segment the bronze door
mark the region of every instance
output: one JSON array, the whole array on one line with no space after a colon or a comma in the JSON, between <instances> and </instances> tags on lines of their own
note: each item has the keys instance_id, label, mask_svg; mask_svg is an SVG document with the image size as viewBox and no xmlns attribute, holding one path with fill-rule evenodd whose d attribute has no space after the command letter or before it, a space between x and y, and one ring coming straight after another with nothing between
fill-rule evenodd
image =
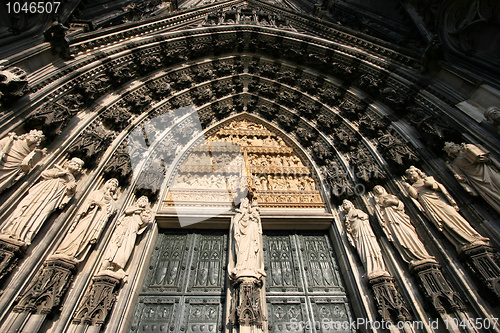
<instances>
[{"instance_id":1,"label":"bronze door","mask_svg":"<svg viewBox=\"0 0 500 333\"><path fill-rule=\"evenodd\" d=\"M160 233L151 258L132 321L130 332L144 333L149 332L220 332L223 328L224 300L225 268L227 264L227 234L213 232L209 233L177 231L173 233Z\"/></svg>"},{"instance_id":2,"label":"bronze door","mask_svg":"<svg viewBox=\"0 0 500 333\"><path fill-rule=\"evenodd\" d=\"M352 318L346 294L328 234L324 233L302 233L298 234L284 233L265 233L264 238L264 249L265 267L267 275L266 282L266 298L269 328L269 332L277 333L300 332L350 332L349 325L352 321Z\"/></svg>"},{"instance_id":3,"label":"bronze door","mask_svg":"<svg viewBox=\"0 0 500 333\"><path fill-rule=\"evenodd\" d=\"M227 233L175 231L160 233L151 258L132 321L130 333L158 332L219 332L224 330L226 274L228 237ZM322 333L351 331L341 327L352 320L346 294L328 234L324 233L282 233L264 232L264 255L266 275L266 297L269 332L309 332Z\"/></svg>"}]
</instances>

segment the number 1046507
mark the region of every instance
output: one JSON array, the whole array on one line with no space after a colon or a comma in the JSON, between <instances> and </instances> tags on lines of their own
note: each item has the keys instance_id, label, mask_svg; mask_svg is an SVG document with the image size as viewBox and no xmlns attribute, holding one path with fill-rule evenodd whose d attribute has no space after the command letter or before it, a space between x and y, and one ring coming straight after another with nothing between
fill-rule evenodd
<instances>
[{"instance_id":1,"label":"number 1046507","mask_svg":"<svg viewBox=\"0 0 500 333\"><path fill-rule=\"evenodd\" d=\"M8 13L16 13L14 14L23 13L40 14L47 13L57 13L61 3L59 2L23 2L25 3L17 2L9 2L6 4Z\"/></svg>"}]
</instances>

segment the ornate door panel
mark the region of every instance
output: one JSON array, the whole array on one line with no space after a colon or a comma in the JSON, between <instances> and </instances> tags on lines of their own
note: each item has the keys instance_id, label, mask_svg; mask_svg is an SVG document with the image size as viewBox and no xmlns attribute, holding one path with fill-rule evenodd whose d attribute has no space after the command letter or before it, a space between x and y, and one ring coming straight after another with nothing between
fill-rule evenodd
<instances>
[{"instance_id":1,"label":"ornate door panel","mask_svg":"<svg viewBox=\"0 0 500 333\"><path fill-rule=\"evenodd\" d=\"M159 332L218 332L223 330L225 309L225 288L227 260L227 234L211 232L210 233L177 231L169 233L160 233L151 257L148 269L135 311L130 332L150 333ZM266 286L267 315L269 323L269 332L278 333L308 332L313 333L347 332L341 329L341 324L352 320L346 295L329 238L327 234L265 233L264 238L264 252L265 268L267 275Z\"/></svg>"},{"instance_id":2,"label":"ornate door panel","mask_svg":"<svg viewBox=\"0 0 500 333\"><path fill-rule=\"evenodd\" d=\"M334 252L327 234L305 234L265 233L264 238L264 257L267 275L266 282L266 298L268 310L269 331L274 333L303 332L325 333L330 332L346 332L350 330L342 329L342 324L346 325L352 320L346 294L336 261Z\"/></svg>"},{"instance_id":3,"label":"ornate door panel","mask_svg":"<svg viewBox=\"0 0 500 333\"><path fill-rule=\"evenodd\" d=\"M174 233L160 233L151 257L148 269L135 311L130 332L138 332L142 333L151 332L219 332L223 325L223 317L225 270L227 263L227 234L213 232L209 233L178 231Z\"/></svg>"}]
</instances>

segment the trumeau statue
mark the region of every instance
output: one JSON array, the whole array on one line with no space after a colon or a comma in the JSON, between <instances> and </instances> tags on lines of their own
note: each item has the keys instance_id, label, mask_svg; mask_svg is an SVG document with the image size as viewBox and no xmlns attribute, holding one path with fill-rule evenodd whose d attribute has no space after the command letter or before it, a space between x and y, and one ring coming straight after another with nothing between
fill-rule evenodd
<instances>
[{"instance_id":1,"label":"trumeau statue","mask_svg":"<svg viewBox=\"0 0 500 333\"><path fill-rule=\"evenodd\" d=\"M451 163L447 163L447 167L452 171L456 179L467 192L474 196L481 195L496 211L500 213L500 163L489 157L489 153L483 151L475 145L462 143L461 145L451 142L446 142L443 150L447 152L450 157L455 158Z\"/></svg>"},{"instance_id":2,"label":"trumeau statue","mask_svg":"<svg viewBox=\"0 0 500 333\"><path fill-rule=\"evenodd\" d=\"M352 246L356 249L366 271L366 277L368 280L382 276L389 276L385 266L380 247L370 225L368 215L364 212L355 208L352 202L348 200L343 200L342 207L345 212L345 224L347 237Z\"/></svg>"},{"instance_id":3,"label":"trumeau statue","mask_svg":"<svg viewBox=\"0 0 500 333\"><path fill-rule=\"evenodd\" d=\"M54 168L41 172L42 180L29 189L29 193L19 204L7 221L1 232L11 238L24 243L25 246L30 245L33 238L37 233L49 215L57 209L62 209L69 201L75 193L76 185L75 175L81 171L84 162L78 158L73 158L62 167L56 164Z\"/></svg>"},{"instance_id":4,"label":"trumeau statue","mask_svg":"<svg viewBox=\"0 0 500 333\"><path fill-rule=\"evenodd\" d=\"M263 251L262 230L260 215L260 211L256 199L253 199L251 203L248 198L244 198L241 203L240 206L232 220L230 233L233 238L232 241L233 246L230 254L229 273L231 278L236 279L243 277L254 277L258 279L266 275L264 271Z\"/></svg>"},{"instance_id":5,"label":"trumeau statue","mask_svg":"<svg viewBox=\"0 0 500 333\"><path fill-rule=\"evenodd\" d=\"M113 178L105 183L101 189L91 192L85 201L75 217L69 232L59 246L53 257L68 259L77 263L85 260L88 253L92 245L98 241L102 232L106 225L110 216L115 212L116 208L114 204L118 196L117 192L119 184L117 180Z\"/></svg>"},{"instance_id":6,"label":"trumeau statue","mask_svg":"<svg viewBox=\"0 0 500 333\"><path fill-rule=\"evenodd\" d=\"M0 140L0 192L1 192L13 185L16 181L30 171L35 163L37 153L39 158L45 154L46 149L43 150L37 149L41 142L45 137L42 131L33 130L28 133L18 136L14 133L9 133L8 136Z\"/></svg>"},{"instance_id":7,"label":"trumeau statue","mask_svg":"<svg viewBox=\"0 0 500 333\"><path fill-rule=\"evenodd\" d=\"M395 196L387 193L384 187L378 185L373 188L376 205L376 214L380 224L389 241L394 243L403 260L413 266L424 261L435 261L434 257L430 256L421 240L419 238L414 227L411 222L410 218L405 212L404 204Z\"/></svg>"},{"instance_id":8,"label":"trumeau statue","mask_svg":"<svg viewBox=\"0 0 500 333\"><path fill-rule=\"evenodd\" d=\"M429 177L418 168L412 166L405 171L409 179L413 184L404 183L411 197L418 200L420 208L426 215L436 226L455 246L460 253L465 247L472 245L483 245L488 244L489 239L482 236L458 213L459 208L454 200L447 191L443 185L438 182L431 176Z\"/></svg>"},{"instance_id":9,"label":"trumeau statue","mask_svg":"<svg viewBox=\"0 0 500 333\"><path fill-rule=\"evenodd\" d=\"M146 196L142 196L136 201L135 205L128 207L117 221L116 226L104 256L104 262L101 270L116 272L123 278L126 274L124 269L134 249L137 235L143 233L149 223L152 222L154 216L149 206L149 201Z\"/></svg>"}]
</instances>

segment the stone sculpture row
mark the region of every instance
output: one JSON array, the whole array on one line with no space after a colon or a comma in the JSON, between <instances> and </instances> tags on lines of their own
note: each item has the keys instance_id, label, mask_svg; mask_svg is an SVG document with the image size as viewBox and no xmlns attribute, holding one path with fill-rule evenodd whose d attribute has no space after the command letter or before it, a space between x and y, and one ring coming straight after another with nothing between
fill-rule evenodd
<instances>
[{"instance_id":1,"label":"stone sculpture row","mask_svg":"<svg viewBox=\"0 0 500 333\"><path fill-rule=\"evenodd\" d=\"M410 184L402 183L416 206L454 246L457 252L472 271L478 273L477 277L500 299L496 282L500 276L489 276L494 271L499 271L497 260L498 255L489 244L489 239L478 233L459 212L458 206L444 186L418 168L412 166L405 171ZM459 294L455 292L440 270L440 264L427 250L419 236L410 218L406 213L404 203L396 196L388 193L384 187L378 185L373 188L373 198L372 202L374 215L386 237L395 247L400 256L409 266L409 271L418 278L423 292L439 314L450 313L459 316L466 308ZM344 219L347 238L358 254L366 273L365 277L373 288L383 319L391 320L390 316L384 317L395 310L401 311L401 304L391 304L381 296L385 293L376 291L377 280L385 280L384 289L391 289L390 282L391 277L386 267L380 246L370 224L368 214L356 208L350 200L344 200L342 207L345 214ZM488 276L479 273L490 267Z\"/></svg>"}]
</instances>

